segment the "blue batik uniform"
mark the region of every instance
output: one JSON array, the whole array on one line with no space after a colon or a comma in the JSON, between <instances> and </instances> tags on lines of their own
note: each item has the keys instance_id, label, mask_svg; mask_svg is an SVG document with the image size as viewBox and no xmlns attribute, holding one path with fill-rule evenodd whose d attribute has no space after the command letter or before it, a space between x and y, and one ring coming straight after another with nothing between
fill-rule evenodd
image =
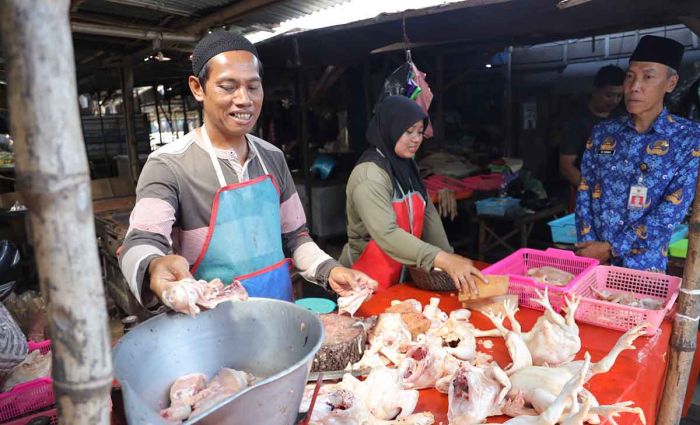
<instances>
[{"instance_id":1,"label":"blue batik uniform","mask_svg":"<svg viewBox=\"0 0 700 425\"><path fill-rule=\"evenodd\" d=\"M578 241L608 241L612 248L611 264L641 270L666 271L668 244L674 227L683 219L693 198L700 154L700 124L672 115L665 108L648 130L641 134L637 132L629 116L604 121L595 126L584 153L581 167L582 179L578 189L576 212ZM647 194L643 207L635 209L628 208L628 199L632 186L645 187Z\"/></svg>"}]
</instances>

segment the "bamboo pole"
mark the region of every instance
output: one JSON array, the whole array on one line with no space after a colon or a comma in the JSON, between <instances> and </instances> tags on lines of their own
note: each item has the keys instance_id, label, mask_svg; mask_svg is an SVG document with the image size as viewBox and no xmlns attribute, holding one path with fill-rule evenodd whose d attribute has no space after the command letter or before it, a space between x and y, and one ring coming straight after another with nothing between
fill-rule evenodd
<instances>
[{"instance_id":1,"label":"bamboo pole","mask_svg":"<svg viewBox=\"0 0 700 425\"><path fill-rule=\"evenodd\" d=\"M87 159L79 119L74 58L68 12L70 0L0 0L0 25L7 76L8 97L11 114L11 129L15 143L18 187L27 206L42 291L47 301L47 311L53 343L53 378L60 423L75 425L109 424L109 398L112 379L112 370L105 298L100 272L93 219Z\"/></svg>"},{"instance_id":2,"label":"bamboo pole","mask_svg":"<svg viewBox=\"0 0 700 425\"><path fill-rule=\"evenodd\" d=\"M695 196L692 207L692 214L689 226L689 242L688 253L684 268L682 289L678 299L678 309L674 319L673 328L671 337L669 361L658 419L657 423L667 425L679 423L692 363L696 349L696 341L698 329L698 322L697 318L700 314L700 305L697 292L700 288L700 178L696 184Z\"/></svg>"}]
</instances>

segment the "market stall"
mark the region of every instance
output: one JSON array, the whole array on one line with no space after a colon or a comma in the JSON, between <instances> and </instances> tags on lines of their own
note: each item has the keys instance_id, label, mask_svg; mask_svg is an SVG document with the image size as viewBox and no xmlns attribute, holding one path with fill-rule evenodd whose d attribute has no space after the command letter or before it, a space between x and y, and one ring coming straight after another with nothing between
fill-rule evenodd
<instances>
[{"instance_id":1,"label":"market stall","mask_svg":"<svg viewBox=\"0 0 700 425\"><path fill-rule=\"evenodd\" d=\"M669 346L671 324L670 320L665 320L655 335L638 339L635 343L637 350L624 352L609 373L592 378L588 386L601 403L609 404L631 400L638 406L643 408L648 424L655 423L656 412L661 396ZM362 315L373 315L380 314L390 305L392 300L416 299L422 303L427 304L431 297L440 297L440 308L447 312L462 307L454 293L439 293L422 290L403 283L375 296L358 311ZM598 360L611 349L622 333L588 324L579 324L582 347L576 359L581 359L585 351L590 352L593 361ZM433 389L421 390L416 412L428 411L434 414L436 423L447 423L448 396ZM488 338L494 342L493 349L485 350L482 345L478 348L493 356L500 366L505 367L511 362L502 338ZM524 308L516 315L525 330L529 330L542 313L536 310ZM470 319L478 329L492 329L494 325L484 316L476 312ZM639 424L639 419L630 415L624 415L619 419L618 424ZM490 422L504 422L507 416L489 418Z\"/></svg>"}]
</instances>

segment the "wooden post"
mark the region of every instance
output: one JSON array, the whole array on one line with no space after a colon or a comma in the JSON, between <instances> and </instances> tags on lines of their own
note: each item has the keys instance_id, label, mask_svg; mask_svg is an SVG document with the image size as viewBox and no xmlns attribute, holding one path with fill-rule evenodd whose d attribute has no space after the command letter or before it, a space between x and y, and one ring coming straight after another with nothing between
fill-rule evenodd
<instances>
[{"instance_id":1,"label":"wooden post","mask_svg":"<svg viewBox=\"0 0 700 425\"><path fill-rule=\"evenodd\" d=\"M445 95L444 84L444 58L442 54L438 54L436 58L437 88L437 99L436 118L434 128L434 135L438 142L444 146L445 142L444 138L445 134L444 129L445 129L444 120L444 99Z\"/></svg>"},{"instance_id":2,"label":"wooden post","mask_svg":"<svg viewBox=\"0 0 700 425\"><path fill-rule=\"evenodd\" d=\"M100 126L100 131L103 149L104 158L110 177L112 177L112 162L109 156L107 142L105 138L104 127L103 115L101 110L102 106L101 94L98 91L98 111Z\"/></svg>"},{"instance_id":3,"label":"wooden post","mask_svg":"<svg viewBox=\"0 0 700 425\"><path fill-rule=\"evenodd\" d=\"M692 214L689 225L689 246L684 269L682 289L678 299L678 309L674 319L670 345L669 363L657 423L670 425L679 423L690 372L696 348L696 341L698 329L698 317L700 313L700 297L696 291L700 290L700 178L696 185L695 196L692 207Z\"/></svg>"},{"instance_id":4,"label":"wooden post","mask_svg":"<svg viewBox=\"0 0 700 425\"><path fill-rule=\"evenodd\" d=\"M11 128L15 143L18 188L27 207L41 287L47 302L53 357L52 377L60 423L76 425L109 424L110 396L112 369L106 306L96 243L87 160L79 119L75 66L71 32L69 24L69 0L1 0L0 26L7 77L8 100L11 112Z\"/></svg>"},{"instance_id":5,"label":"wooden post","mask_svg":"<svg viewBox=\"0 0 700 425\"><path fill-rule=\"evenodd\" d=\"M127 150L130 167L131 180L136 183L140 173L140 169L138 157L137 142L135 133L133 91L133 65L127 61L121 69L122 73L121 84L123 105L124 119L126 131L126 136Z\"/></svg>"},{"instance_id":6,"label":"wooden post","mask_svg":"<svg viewBox=\"0 0 700 425\"><path fill-rule=\"evenodd\" d=\"M512 116L513 112L512 97L512 55L513 47L511 45L506 49L507 59L506 67L504 69L504 84L503 127L504 149L505 156L512 156L517 155L517 149L514 145L513 139Z\"/></svg>"},{"instance_id":7,"label":"wooden post","mask_svg":"<svg viewBox=\"0 0 700 425\"><path fill-rule=\"evenodd\" d=\"M159 137L159 144L161 145L163 144L162 135L160 116L159 107L158 92L157 87L155 84L151 87L154 93L154 99L155 109L157 121Z\"/></svg>"}]
</instances>

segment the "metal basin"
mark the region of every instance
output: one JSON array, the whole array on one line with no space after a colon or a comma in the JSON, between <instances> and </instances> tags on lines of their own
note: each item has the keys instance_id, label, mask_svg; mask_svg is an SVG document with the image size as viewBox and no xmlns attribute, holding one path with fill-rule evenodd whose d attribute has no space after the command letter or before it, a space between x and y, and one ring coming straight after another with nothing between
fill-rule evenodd
<instances>
[{"instance_id":1,"label":"metal basin","mask_svg":"<svg viewBox=\"0 0 700 425\"><path fill-rule=\"evenodd\" d=\"M176 378L189 373L202 372L210 378L222 367L244 370L264 379L255 385L225 400L206 414L189 420L188 424L290 425L295 422L313 357L320 347L323 339L323 329L320 321L316 315L291 303L275 300L253 298L246 302L225 303L212 310L203 312L194 318L181 314L165 313L143 322L128 333L113 349L115 376L121 383L128 424L169 424L159 416L159 411L169 405L168 395L169 387Z\"/></svg>"}]
</instances>

